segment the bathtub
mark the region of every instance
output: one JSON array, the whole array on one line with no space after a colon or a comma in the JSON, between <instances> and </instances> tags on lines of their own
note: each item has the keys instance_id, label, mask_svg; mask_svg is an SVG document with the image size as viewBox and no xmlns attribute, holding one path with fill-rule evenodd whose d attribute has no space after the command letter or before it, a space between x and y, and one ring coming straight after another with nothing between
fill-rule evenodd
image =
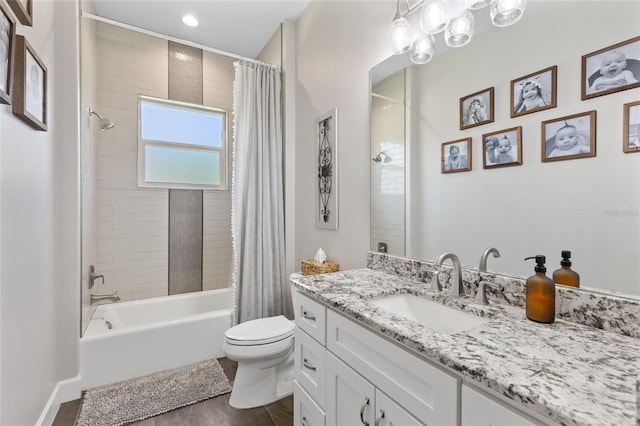
<instances>
[{"instance_id":1,"label":"bathtub","mask_svg":"<svg viewBox=\"0 0 640 426\"><path fill-rule=\"evenodd\" d=\"M86 389L185 365L203 360L224 356L222 349L225 331L231 327L232 303L232 289L220 289L98 306L80 343L80 368L82 388Z\"/></svg>"}]
</instances>

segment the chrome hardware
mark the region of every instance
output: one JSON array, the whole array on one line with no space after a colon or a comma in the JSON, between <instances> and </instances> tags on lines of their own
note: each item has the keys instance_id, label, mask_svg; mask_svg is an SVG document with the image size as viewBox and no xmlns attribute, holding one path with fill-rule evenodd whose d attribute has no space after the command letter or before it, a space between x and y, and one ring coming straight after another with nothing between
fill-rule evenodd
<instances>
[{"instance_id":1,"label":"chrome hardware","mask_svg":"<svg viewBox=\"0 0 640 426\"><path fill-rule=\"evenodd\" d=\"M465 295L463 286L462 282L461 265L458 257L453 253L444 253L439 256L434 260L434 265L439 268L446 259L450 259L453 264L453 278L451 287L450 292L451 296L456 297L464 296Z\"/></svg>"},{"instance_id":2,"label":"chrome hardware","mask_svg":"<svg viewBox=\"0 0 640 426\"><path fill-rule=\"evenodd\" d=\"M484 281L480 281L478 285L478 291L477 289L476 299L475 299L478 304L484 305L488 305L488 302L486 294L486 285Z\"/></svg>"},{"instance_id":3,"label":"chrome hardware","mask_svg":"<svg viewBox=\"0 0 640 426\"><path fill-rule=\"evenodd\" d=\"M479 270L482 271L487 271L486 265L489 254L493 254L493 258L497 258L501 257L499 252L496 248L490 247L484 250L481 255L479 266Z\"/></svg>"},{"instance_id":4,"label":"chrome hardware","mask_svg":"<svg viewBox=\"0 0 640 426\"><path fill-rule=\"evenodd\" d=\"M116 291L114 294L97 295L91 294L90 295L90 305L93 305L98 303L99 301L104 300L109 300L113 303L117 302L121 300Z\"/></svg>"},{"instance_id":5,"label":"chrome hardware","mask_svg":"<svg viewBox=\"0 0 640 426\"><path fill-rule=\"evenodd\" d=\"M310 315L306 312L308 311L303 311L302 315L303 315L304 318L310 321L316 321L316 316Z\"/></svg>"},{"instance_id":6,"label":"chrome hardware","mask_svg":"<svg viewBox=\"0 0 640 426\"><path fill-rule=\"evenodd\" d=\"M304 358L303 361L303 366L308 369L314 371L318 370L317 369L316 367L312 366L309 362L307 358Z\"/></svg>"},{"instance_id":7,"label":"chrome hardware","mask_svg":"<svg viewBox=\"0 0 640 426\"><path fill-rule=\"evenodd\" d=\"M307 426L306 422L307 420L306 416L303 415L301 421L301 425L303 426Z\"/></svg>"},{"instance_id":8,"label":"chrome hardware","mask_svg":"<svg viewBox=\"0 0 640 426\"><path fill-rule=\"evenodd\" d=\"M380 426L380 425L382 421L385 417L385 411L381 409L379 409L380 415L376 421L375 424L375 426Z\"/></svg>"},{"instance_id":9,"label":"chrome hardware","mask_svg":"<svg viewBox=\"0 0 640 426\"><path fill-rule=\"evenodd\" d=\"M365 421L364 418L364 411L368 405L369 405L370 401L368 397L365 397L365 401L362 405L360 411L360 417L361 423L365 426L369 426L369 422Z\"/></svg>"},{"instance_id":10,"label":"chrome hardware","mask_svg":"<svg viewBox=\"0 0 640 426\"><path fill-rule=\"evenodd\" d=\"M441 284L440 282L439 275L440 271L437 271L434 275L434 283L432 287L434 292L442 292L443 289Z\"/></svg>"},{"instance_id":11,"label":"chrome hardware","mask_svg":"<svg viewBox=\"0 0 640 426\"><path fill-rule=\"evenodd\" d=\"M89 289L93 288L94 285L96 280L100 278L101 280L102 278L102 284L104 284L104 275L95 273L95 269L94 265L90 265L89 269L89 273L88 277L89 277L88 287Z\"/></svg>"}]
</instances>

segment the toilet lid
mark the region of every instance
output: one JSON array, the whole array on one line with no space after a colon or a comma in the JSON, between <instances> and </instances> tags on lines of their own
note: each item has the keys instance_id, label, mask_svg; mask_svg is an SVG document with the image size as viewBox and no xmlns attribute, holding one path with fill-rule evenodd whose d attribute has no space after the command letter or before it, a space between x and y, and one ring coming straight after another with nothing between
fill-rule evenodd
<instances>
[{"instance_id":1,"label":"toilet lid","mask_svg":"<svg viewBox=\"0 0 640 426\"><path fill-rule=\"evenodd\" d=\"M228 329L225 333L225 338L230 344L239 345L258 345L270 343L278 341L293 335L294 329L294 323L281 315L279 316L257 319L245 322Z\"/></svg>"}]
</instances>

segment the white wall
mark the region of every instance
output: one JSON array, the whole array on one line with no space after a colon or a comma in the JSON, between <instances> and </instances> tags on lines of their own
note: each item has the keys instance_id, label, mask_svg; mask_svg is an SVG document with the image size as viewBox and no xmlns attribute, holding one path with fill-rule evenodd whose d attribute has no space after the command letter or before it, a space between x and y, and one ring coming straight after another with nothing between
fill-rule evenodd
<instances>
[{"instance_id":1,"label":"white wall","mask_svg":"<svg viewBox=\"0 0 640 426\"><path fill-rule=\"evenodd\" d=\"M420 245L416 257L430 259L445 251L456 252L464 265L476 266L483 247L494 246L501 250L502 258L489 261L489 267L498 271L528 276L533 272L533 265L522 260L526 256L546 254L549 273L559 267L561 249L573 250L574 267L582 276L581 285L640 294L640 225L638 219L640 168L640 154L622 152L623 104L638 100L640 89L629 90L584 101L580 99L581 56L638 35L640 24L640 2L564 1L560 2L540 2L527 10L521 21L510 27L488 31L478 36L467 47L452 50L434 59L430 64L418 68L421 94L420 181L422 185L422 203L414 213L420 219ZM545 163L541 163L541 121L597 109L597 157ZM510 119L510 81L553 65L558 65L557 107ZM482 134L522 125L523 166L483 170ZM495 122L465 130L459 130L459 98L489 87L495 87ZM451 174L440 174L440 143L465 137L473 137L473 171ZM635 215L613 216L610 211L635 211Z\"/></svg>"},{"instance_id":2,"label":"white wall","mask_svg":"<svg viewBox=\"0 0 640 426\"><path fill-rule=\"evenodd\" d=\"M47 132L35 131L14 116L10 106L0 105L0 239L0 423L10 425L35 424L57 381L77 373L76 345L79 327L79 279L62 282L77 260L77 221L73 212L65 219L58 209L77 203L73 187L62 197L56 191L70 181L77 183L77 171L63 169L77 164L77 127L68 113L78 108L77 73L77 16L74 3L62 5L57 2L34 2L34 27L18 26L18 33L25 35L48 69L49 128ZM70 164L58 156L71 154ZM67 48L58 50L56 43L61 43ZM65 230L75 233L66 236Z\"/></svg>"},{"instance_id":3,"label":"white wall","mask_svg":"<svg viewBox=\"0 0 640 426\"><path fill-rule=\"evenodd\" d=\"M325 249L330 259L339 262L342 270L365 267L369 241L369 166L371 162L369 150L369 70L391 54L387 41L388 26L395 12L395 2L331 1L315 1L310 4L296 23L297 84L296 89L296 119L295 186L296 236L295 247L296 265L299 271L301 260L312 258L319 246ZM339 231L315 229L316 188L317 179L315 119L334 107L338 108L338 145Z\"/></svg>"}]
</instances>

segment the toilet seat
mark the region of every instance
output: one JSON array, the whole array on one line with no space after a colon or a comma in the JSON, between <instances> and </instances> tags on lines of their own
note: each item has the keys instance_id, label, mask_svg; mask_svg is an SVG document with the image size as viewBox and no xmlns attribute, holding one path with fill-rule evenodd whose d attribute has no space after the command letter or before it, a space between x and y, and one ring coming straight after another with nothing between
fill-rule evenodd
<instances>
[{"instance_id":1,"label":"toilet seat","mask_svg":"<svg viewBox=\"0 0 640 426\"><path fill-rule=\"evenodd\" d=\"M281 315L280 316L257 319L245 322L228 329L225 333L225 340L229 345L244 346L252 346L263 345L280 341L294 335L294 323Z\"/></svg>"}]
</instances>

